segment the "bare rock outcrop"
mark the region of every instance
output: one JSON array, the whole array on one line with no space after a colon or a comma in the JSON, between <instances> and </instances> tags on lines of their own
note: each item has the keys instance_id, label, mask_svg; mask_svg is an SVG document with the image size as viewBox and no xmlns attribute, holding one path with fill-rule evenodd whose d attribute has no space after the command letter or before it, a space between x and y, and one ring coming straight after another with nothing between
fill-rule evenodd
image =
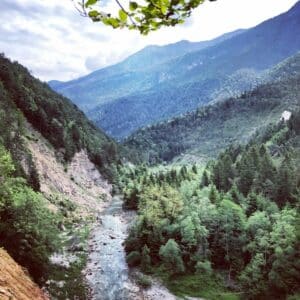
<instances>
[{"instance_id":1,"label":"bare rock outcrop","mask_svg":"<svg viewBox=\"0 0 300 300\"><path fill-rule=\"evenodd\" d=\"M59 162L55 154L55 151L43 137L37 132L34 129L30 128L31 133L36 137L34 140L27 141L27 146L31 153L39 176L41 192L49 199L68 199L79 207L81 216L92 214L100 212L103 208L111 199L111 187L99 172L94 164L89 159L87 152L84 149L74 155L72 162L65 166ZM55 205L51 208L55 209Z\"/></svg>"}]
</instances>

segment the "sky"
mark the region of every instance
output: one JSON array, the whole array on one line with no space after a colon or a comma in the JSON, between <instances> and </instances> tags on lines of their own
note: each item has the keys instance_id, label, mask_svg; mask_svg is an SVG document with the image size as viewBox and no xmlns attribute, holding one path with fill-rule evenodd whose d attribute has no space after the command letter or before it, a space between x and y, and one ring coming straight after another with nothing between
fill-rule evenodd
<instances>
[{"instance_id":1,"label":"sky","mask_svg":"<svg viewBox=\"0 0 300 300\"><path fill-rule=\"evenodd\" d=\"M71 0L0 0L0 51L13 60L17 60L28 68L33 75L44 81L55 80L67 81L87 74L93 71L118 62L148 45L162 45L176 42L183 39L193 41L209 40L227 32L242 28L250 28L291 8L298 0L219 0L212 2L206 1L195 10L190 18L182 25L161 29L146 36L142 36L137 32L130 31L126 29L113 29L99 23L93 23L89 18L81 17L74 7ZM114 10L115 0L103 0L104 11ZM126 6L128 0L120 0Z\"/></svg>"}]
</instances>

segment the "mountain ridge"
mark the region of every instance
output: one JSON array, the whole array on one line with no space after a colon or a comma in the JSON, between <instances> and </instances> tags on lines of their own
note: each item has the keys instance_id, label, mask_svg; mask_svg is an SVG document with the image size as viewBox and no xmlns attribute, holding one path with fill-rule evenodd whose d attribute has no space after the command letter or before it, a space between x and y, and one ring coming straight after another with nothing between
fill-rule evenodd
<instances>
[{"instance_id":1,"label":"mountain ridge","mask_svg":"<svg viewBox=\"0 0 300 300\"><path fill-rule=\"evenodd\" d=\"M176 58L182 51L182 54L189 52L190 47L202 48L213 44L231 37L242 32L238 30L221 36L210 41L185 43L180 49L174 48L177 43L164 46L147 47L132 55L120 63L101 69L95 71L81 78L65 83L54 81L50 82L50 86L58 92L63 94L69 98L82 109L86 112L100 103L108 103L117 98L132 94L152 87L159 82L162 65Z\"/></svg>"},{"instance_id":2,"label":"mountain ridge","mask_svg":"<svg viewBox=\"0 0 300 300\"><path fill-rule=\"evenodd\" d=\"M134 151L136 157L140 157L140 160L155 163L163 161L169 161L190 156L206 161L211 158L216 156L221 150L225 148L231 143L235 143L246 142L256 130L262 128L269 123L279 121L281 114L286 110L291 111L296 109L300 104L299 100L300 92L298 87L300 83L300 52L276 66L269 71L270 81L263 82L254 89L234 98L234 97L200 108L185 115L173 118L138 130L126 139L124 144Z\"/></svg>"},{"instance_id":3,"label":"mountain ridge","mask_svg":"<svg viewBox=\"0 0 300 300\"><path fill-rule=\"evenodd\" d=\"M300 50L300 27L300 12L298 3L289 11L262 23L213 46L186 54L167 63L160 65L160 71L151 79L145 78L146 82L150 82L150 86L156 79L156 85L152 88L144 84L143 89L138 85L139 92L127 92L118 99L104 103L89 111L88 115L95 123L117 139L122 139L138 128L149 125L192 110L211 101L224 99L230 95L225 90L237 91L241 93L246 90L255 87L257 79L261 74L281 61L294 54ZM241 70L245 70L247 76L240 76ZM116 114L121 121L113 119ZM236 77L235 81L230 79Z\"/></svg>"}]
</instances>

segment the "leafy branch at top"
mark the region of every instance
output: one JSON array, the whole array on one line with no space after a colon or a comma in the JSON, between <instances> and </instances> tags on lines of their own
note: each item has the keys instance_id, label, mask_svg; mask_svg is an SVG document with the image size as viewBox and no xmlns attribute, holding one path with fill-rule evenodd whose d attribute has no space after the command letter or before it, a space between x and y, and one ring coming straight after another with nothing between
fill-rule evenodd
<instances>
[{"instance_id":1,"label":"leafy branch at top","mask_svg":"<svg viewBox=\"0 0 300 300\"><path fill-rule=\"evenodd\" d=\"M124 7L119 0L114 0L119 8L118 14L114 16L109 13L101 11L100 0L73 0L76 8L79 11L80 15L91 18L95 22L101 22L106 25L116 28L127 28L131 30L137 30L142 34L146 35L151 31L157 30L163 26L174 26L178 24L184 23L185 19L191 15L192 11L206 0L145 0L141 3L134 1L129 1L128 8ZM208 0L212 2L217 0Z\"/></svg>"}]
</instances>

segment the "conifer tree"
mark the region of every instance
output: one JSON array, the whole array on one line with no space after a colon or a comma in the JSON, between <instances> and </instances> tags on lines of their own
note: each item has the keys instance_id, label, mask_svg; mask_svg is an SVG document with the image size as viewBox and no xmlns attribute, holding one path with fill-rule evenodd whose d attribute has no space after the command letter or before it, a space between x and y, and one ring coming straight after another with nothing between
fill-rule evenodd
<instances>
[{"instance_id":1,"label":"conifer tree","mask_svg":"<svg viewBox=\"0 0 300 300\"><path fill-rule=\"evenodd\" d=\"M178 274L184 272L185 269L181 255L181 251L178 245L174 239L169 239L167 243L161 247L159 251L159 255L166 269L172 274Z\"/></svg>"},{"instance_id":2,"label":"conifer tree","mask_svg":"<svg viewBox=\"0 0 300 300\"><path fill-rule=\"evenodd\" d=\"M151 266L151 263L150 250L146 244L145 244L142 249L141 260L141 267L144 272L148 271L150 266Z\"/></svg>"}]
</instances>

